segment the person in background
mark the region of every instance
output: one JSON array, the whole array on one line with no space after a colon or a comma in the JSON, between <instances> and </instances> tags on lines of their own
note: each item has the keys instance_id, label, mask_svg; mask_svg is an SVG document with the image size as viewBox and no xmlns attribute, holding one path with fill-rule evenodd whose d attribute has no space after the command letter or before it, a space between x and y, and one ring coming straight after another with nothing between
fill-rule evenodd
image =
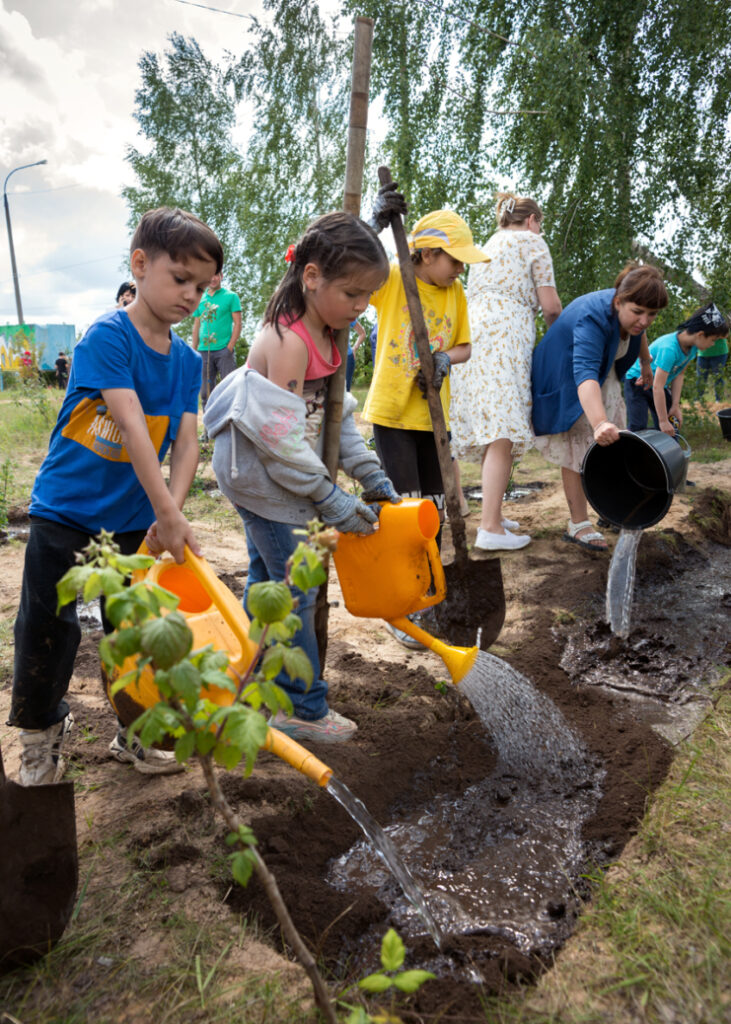
<instances>
[{"instance_id":1,"label":"person in background","mask_svg":"<svg viewBox=\"0 0 731 1024\"><path fill-rule=\"evenodd\" d=\"M240 299L234 292L222 286L222 273L218 272L212 279L194 315L193 346L203 356L203 382L201 394L203 410L218 379L223 380L236 368L235 357L235 347L241 333L242 316Z\"/></svg>"},{"instance_id":2,"label":"person in background","mask_svg":"<svg viewBox=\"0 0 731 1024\"><path fill-rule=\"evenodd\" d=\"M346 390L350 392L355 369L355 357L358 350L366 336L365 329L359 321L355 320L350 326L357 336L356 341L351 345L349 341L348 347L346 367Z\"/></svg>"},{"instance_id":3,"label":"person in background","mask_svg":"<svg viewBox=\"0 0 731 1024\"><path fill-rule=\"evenodd\" d=\"M620 381L638 356L645 385L649 387L652 379L646 332L660 310L667 305L668 297L660 272L654 267L628 264L617 277L614 287L578 297L564 309L534 350L532 367L533 429L536 436L535 447L548 461L559 465L570 517L563 539L591 551L607 549L607 542L587 518L587 505L580 474L583 459L593 442L603 446L615 443L627 420Z\"/></svg>"},{"instance_id":4,"label":"person in background","mask_svg":"<svg viewBox=\"0 0 731 1024\"><path fill-rule=\"evenodd\" d=\"M453 369L451 411L453 449L459 457L482 461L482 515L474 547L483 550L515 550L530 544L529 535L513 533L519 524L502 516L502 502L510 477L513 459L532 447L531 410L531 362L536 335L535 318L540 309L549 328L563 309L555 285L551 254L541 234L543 213L534 199L498 192L496 211L498 229L483 247L490 260L474 267L470 274L467 297L473 344L471 360Z\"/></svg>"},{"instance_id":5,"label":"person in background","mask_svg":"<svg viewBox=\"0 0 731 1024\"><path fill-rule=\"evenodd\" d=\"M682 424L681 395L686 368L698 354L708 351L720 341L725 341L729 331L728 321L712 301L696 311L672 333L661 336L649 346L653 379L650 387L645 387L641 378L639 359L626 372L624 388L629 430L638 431L647 428L648 410L655 428L674 437Z\"/></svg>"},{"instance_id":6,"label":"person in background","mask_svg":"<svg viewBox=\"0 0 731 1024\"><path fill-rule=\"evenodd\" d=\"M713 383L715 400L719 403L723 401L725 393L725 384L724 373L728 357L729 348L727 336L718 339L714 345L703 351L698 352L696 367L697 379L697 397L700 402L705 394L709 376Z\"/></svg>"},{"instance_id":7,"label":"person in background","mask_svg":"<svg viewBox=\"0 0 731 1024\"><path fill-rule=\"evenodd\" d=\"M136 286L134 281L125 281L118 287L116 298L116 308L123 308L129 305L134 301L136 294Z\"/></svg>"},{"instance_id":8,"label":"person in background","mask_svg":"<svg viewBox=\"0 0 731 1024\"><path fill-rule=\"evenodd\" d=\"M135 302L98 318L75 348L67 392L50 439L48 452L35 479L30 506L30 533L26 549L21 598L16 622L12 703L8 724L21 729L20 785L42 785L58 781L63 771L62 746L74 722L66 698L81 635L75 601L57 611L56 584L76 562L76 557L103 528L113 533L123 554L134 554L144 538L153 555L167 550L182 564L186 544L197 554L200 549L182 508L198 463L197 413L202 360L170 327L194 311L212 275L220 270L223 254L217 235L191 213L165 207L145 213L132 237L130 263L138 286ZM130 742L121 726L109 749L113 759L131 764L142 774L169 774L182 769L171 752L143 747L137 738ZM169 480L163 476L161 465L169 451Z\"/></svg>"},{"instance_id":9,"label":"person in background","mask_svg":"<svg viewBox=\"0 0 731 1024\"><path fill-rule=\"evenodd\" d=\"M64 352L60 352L55 362L55 373L58 387L65 390L68 381L69 365L68 358Z\"/></svg>"}]
</instances>

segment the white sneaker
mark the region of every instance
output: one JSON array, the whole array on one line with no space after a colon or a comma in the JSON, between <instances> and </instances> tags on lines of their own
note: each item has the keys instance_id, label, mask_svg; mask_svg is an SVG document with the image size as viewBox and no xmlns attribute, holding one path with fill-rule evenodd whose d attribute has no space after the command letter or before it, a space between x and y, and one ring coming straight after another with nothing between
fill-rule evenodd
<instances>
[{"instance_id":1,"label":"white sneaker","mask_svg":"<svg viewBox=\"0 0 731 1024\"><path fill-rule=\"evenodd\" d=\"M512 531L519 529L520 525L518 522L504 517L501 521L501 524L504 529Z\"/></svg>"},{"instance_id":2,"label":"white sneaker","mask_svg":"<svg viewBox=\"0 0 731 1024\"><path fill-rule=\"evenodd\" d=\"M20 784L26 787L56 783L62 778L66 763L61 756L62 745L72 729L74 720L70 712L63 720L44 730L21 730L20 737L22 746L21 761L18 779Z\"/></svg>"},{"instance_id":3,"label":"white sneaker","mask_svg":"<svg viewBox=\"0 0 731 1024\"><path fill-rule=\"evenodd\" d=\"M515 550L523 548L529 544L531 540L530 536L526 535L519 535L510 533L500 534L489 532L482 529L478 529L477 537L475 543L475 547L479 550L487 551L500 550Z\"/></svg>"},{"instance_id":4,"label":"white sneaker","mask_svg":"<svg viewBox=\"0 0 731 1024\"><path fill-rule=\"evenodd\" d=\"M127 729L119 729L115 738L110 745L109 750L111 754L118 762L131 763L138 772L145 774L157 774L164 775L182 772L185 766L177 761L173 752L143 747L135 734L130 745L127 740Z\"/></svg>"}]
</instances>

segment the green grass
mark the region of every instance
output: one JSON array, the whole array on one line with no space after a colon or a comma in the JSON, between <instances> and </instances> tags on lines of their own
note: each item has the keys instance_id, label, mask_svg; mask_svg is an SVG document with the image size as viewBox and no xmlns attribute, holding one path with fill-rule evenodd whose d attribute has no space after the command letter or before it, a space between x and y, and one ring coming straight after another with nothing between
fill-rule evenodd
<instances>
[{"instance_id":1,"label":"green grass","mask_svg":"<svg viewBox=\"0 0 731 1024\"><path fill-rule=\"evenodd\" d=\"M537 989L525 989L520 999L490 1001L486 1020L501 1024L675 1024L727 1024L731 1017L731 848L729 841L731 802L728 781L731 770L731 695L727 690L691 740L681 747L666 781L655 794L645 820L619 865L594 877L595 896L582 918L576 934L552 971L542 979Z\"/></svg>"}]
</instances>

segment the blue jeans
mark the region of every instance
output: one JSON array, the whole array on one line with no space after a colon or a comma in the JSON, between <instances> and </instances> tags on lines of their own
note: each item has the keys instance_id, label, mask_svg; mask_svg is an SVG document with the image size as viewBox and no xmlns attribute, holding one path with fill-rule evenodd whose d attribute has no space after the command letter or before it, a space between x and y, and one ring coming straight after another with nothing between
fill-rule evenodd
<instances>
[{"instance_id":1,"label":"blue jeans","mask_svg":"<svg viewBox=\"0 0 731 1024\"><path fill-rule=\"evenodd\" d=\"M709 376L713 379L715 401L722 401L724 396L724 369L729 356L726 352L717 355L708 357L704 356L697 356L697 395L700 400L705 392Z\"/></svg>"},{"instance_id":2,"label":"blue jeans","mask_svg":"<svg viewBox=\"0 0 731 1024\"><path fill-rule=\"evenodd\" d=\"M628 427L630 431L636 432L647 428L647 422L648 410L651 414L655 430L659 430L659 422L654 403L652 388L644 389L641 385L637 385L634 379L625 379L624 384L624 392L627 411ZM672 401L671 394L668 388L664 388L667 411L671 408Z\"/></svg>"},{"instance_id":3,"label":"blue jeans","mask_svg":"<svg viewBox=\"0 0 731 1024\"><path fill-rule=\"evenodd\" d=\"M299 538L294 536L294 530L300 527L265 519L237 505L237 510L244 524L250 564L244 596L244 607L249 615L248 598L250 587L255 583L269 581L282 581L285 576L287 561L299 543ZM292 645L303 648L313 667L313 681L308 690L304 680L300 678L291 679L283 669L274 681L290 696L296 717L310 721L319 719L328 713L327 684L320 676L320 666L315 627L315 611L317 587L304 592L293 586L290 591L299 602L296 612L302 621L302 628L293 636Z\"/></svg>"},{"instance_id":4,"label":"blue jeans","mask_svg":"<svg viewBox=\"0 0 731 1024\"><path fill-rule=\"evenodd\" d=\"M348 346L346 364L346 390L350 392L355 369L355 354L350 343Z\"/></svg>"}]
</instances>

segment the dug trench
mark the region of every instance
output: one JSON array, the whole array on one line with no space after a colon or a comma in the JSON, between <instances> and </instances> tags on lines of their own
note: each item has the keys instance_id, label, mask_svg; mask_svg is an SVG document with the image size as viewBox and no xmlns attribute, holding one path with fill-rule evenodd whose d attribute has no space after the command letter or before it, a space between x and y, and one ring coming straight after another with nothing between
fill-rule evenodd
<instances>
[{"instance_id":1,"label":"dug trench","mask_svg":"<svg viewBox=\"0 0 731 1024\"><path fill-rule=\"evenodd\" d=\"M601 618L608 559L563 543L558 531L549 531L526 551L502 559L508 614L498 645L491 650L525 675L542 695L550 698L584 746L600 780L597 799L581 828L583 861L566 898L546 901L535 913L553 922L552 943L530 950L490 927L447 939L439 976L399 1006L402 1016L442 1014L453 1020L482 1018L482 997L547 970L555 951L567 940L590 890L580 877L617 858L637 826L652 792L663 779L672 758L672 745L641 716L629 695L581 682L581 672L561 667L571 638L593 635ZM446 670L433 655L401 649L378 622L355 620L340 606L333 577L328 674L333 706L359 723L353 743L312 747L384 827L403 820L443 799L456 801L480 783L483 806L474 809L473 827L454 836L453 862L479 837L482 821L498 822L516 796L510 780L495 780L496 746L470 704L446 679ZM79 724L68 751L77 777L77 817L81 850L113 831L117 848L132 858L141 877L165 881L170 901L168 914L179 910L202 921L233 912L256 918L267 929L276 925L268 901L255 880L245 890L233 886L225 865L220 870L225 829L214 819L197 766L180 776L149 779L107 759L107 746L114 733L113 719L99 688L95 633L84 639L76 664L70 704ZM251 824L297 926L331 978L343 984L377 967L377 937L392 923L397 893L387 885L342 890L328 881L334 863L361 838L357 827L331 796L265 753L249 779L234 771L223 778L224 791L244 821ZM721 496L721 514L708 496L697 495L695 518L689 503L680 503L667 529L648 531L640 548L636 605L645 653L660 652L646 661L643 684L652 690L655 664L673 656L667 649L668 621L654 599L657 586L672 579L679 589L687 572L717 566L728 553L728 496ZM150 959L166 957L162 922L138 912L132 929L117 937L116 955L139 957L142 972ZM240 535L218 531L212 563L219 574L240 594L243 584ZM692 671L697 684L709 680L726 640L722 635L696 655ZM417 931L406 938L408 968L435 964L433 943ZM104 891L106 880L95 876L88 885L81 920ZM628 658L627 650L606 644L605 663ZM273 954L267 968L280 973L292 967ZM527 522L544 514L535 503L525 507ZM429 869L410 865L420 882ZM238 969L258 969L243 955ZM18 757L10 738L7 763ZM0 692L4 713L8 693Z\"/></svg>"}]
</instances>

